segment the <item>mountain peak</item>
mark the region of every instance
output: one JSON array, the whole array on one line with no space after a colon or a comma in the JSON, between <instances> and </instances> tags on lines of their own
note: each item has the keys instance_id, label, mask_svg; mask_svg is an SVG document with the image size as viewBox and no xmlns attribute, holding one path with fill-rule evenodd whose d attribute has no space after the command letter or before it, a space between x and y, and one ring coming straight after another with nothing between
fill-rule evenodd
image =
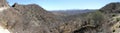
<instances>
[{"instance_id":1,"label":"mountain peak","mask_svg":"<svg viewBox=\"0 0 120 33\"><path fill-rule=\"evenodd\" d=\"M120 2L112 2L114 3L110 3L105 6L104 7L99 10L106 13L120 13L119 9L120 11Z\"/></svg>"}]
</instances>

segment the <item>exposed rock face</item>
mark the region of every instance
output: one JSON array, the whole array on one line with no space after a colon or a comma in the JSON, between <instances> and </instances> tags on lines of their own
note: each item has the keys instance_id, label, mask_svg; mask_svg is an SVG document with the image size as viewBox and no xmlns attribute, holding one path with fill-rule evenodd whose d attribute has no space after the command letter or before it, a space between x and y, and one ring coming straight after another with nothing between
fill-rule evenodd
<instances>
[{"instance_id":1,"label":"exposed rock face","mask_svg":"<svg viewBox=\"0 0 120 33\"><path fill-rule=\"evenodd\" d=\"M120 13L120 2L114 2L116 3L112 3L108 4L99 10L106 13Z\"/></svg>"},{"instance_id":2,"label":"exposed rock face","mask_svg":"<svg viewBox=\"0 0 120 33\"><path fill-rule=\"evenodd\" d=\"M2 7L9 6L7 2L5 1L7 0L0 0L0 7Z\"/></svg>"},{"instance_id":3,"label":"exposed rock face","mask_svg":"<svg viewBox=\"0 0 120 33\"><path fill-rule=\"evenodd\" d=\"M0 12L5 9L9 8L9 6L7 2L5 1L7 0L0 0Z\"/></svg>"}]
</instances>

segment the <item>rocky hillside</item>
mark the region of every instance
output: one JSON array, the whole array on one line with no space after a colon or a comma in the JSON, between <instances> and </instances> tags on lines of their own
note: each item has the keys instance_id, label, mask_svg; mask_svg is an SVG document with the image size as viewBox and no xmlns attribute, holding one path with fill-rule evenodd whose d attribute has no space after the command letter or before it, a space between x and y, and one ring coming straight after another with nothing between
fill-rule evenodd
<instances>
[{"instance_id":1,"label":"rocky hillside","mask_svg":"<svg viewBox=\"0 0 120 33\"><path fill-rule=\"evenodd\" d=\"M107 13L120 13L120 2L116 2L108 4L107 5L100 9L100 11Z\"/></svg>"},{"instance_id":2,"label":"rocky hillside","mask_svg":"<svg viewBox=\"0 0 120 33\"><path fill-rule=\"evenodd\" d=\"M113 6L114 5L119 5L119 3L109 3L113 5L111 6L110 4L109 6L109 4L98 11L86 13L73 15L69 16L59 16L54 14L54 13L46 11L46 10L39 6L35 4L33 4L23 5L15 3L13 6L9 6L7 2L4 0L0 0L0 7L1 5L0 10L0 30L1 28L1 27L7 30L11 33L120 33L119 30L120 32L119 27L119 22L120 20L119 13L116 13L120 11L114 11L116 12L112 11L112 12L108 10L118 10L120 9L116 7L120 7L120 6ZM105 7L107 7L112 7L109 9ZM111 13L108 13L109 12Z\"/></svg>"}]
</instances>

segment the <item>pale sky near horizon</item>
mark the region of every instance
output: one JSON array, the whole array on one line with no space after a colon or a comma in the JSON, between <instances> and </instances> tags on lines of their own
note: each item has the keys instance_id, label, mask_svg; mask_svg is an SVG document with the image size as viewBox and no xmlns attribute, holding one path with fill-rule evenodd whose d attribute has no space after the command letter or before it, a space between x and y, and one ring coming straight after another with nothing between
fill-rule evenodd
<instances>
[{"instance_id":1,"label":"pale sky near horizon","mask_svg":"<svg viewBox=\"0 0 120 33\"><path fill-rule=\"evenodd\" d=\"M120 0L7 0L10 5L13 5L14 3L23 4L38 4L39 5L43 8L47 10L61 10L74 9L99 9L107 4L108 4L112 2L120 2Z\"/></svg>"}]
</instances>

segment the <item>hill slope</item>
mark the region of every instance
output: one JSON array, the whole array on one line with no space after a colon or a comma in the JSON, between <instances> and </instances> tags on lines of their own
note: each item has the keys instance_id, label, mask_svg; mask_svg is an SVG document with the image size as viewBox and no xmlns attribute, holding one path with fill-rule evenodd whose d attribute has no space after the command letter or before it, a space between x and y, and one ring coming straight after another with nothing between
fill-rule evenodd
<instances>
[{"instance_id":1,"label":"hill slope","mask_svg":"<svg viewBox=\"0 0 120 33\"><path fill-rule=\"evenodd\" d=\"M12 33L115 33L120 31L116 29L120 29L115 27L118 26L119 28L119 22L120 20L118 16L119 16L119 11L118 12L114 11L110 12L112 11L107 11L110 10L120 10L118 9L120 8L116 8L119 7L120 7L120 6L115 6L115 8L114 7L114 6L109 5L109 4L106 6L101 9L100 10L100 11L91 12L80 14L79 13L74 15L66 16L62 16L56 15L51 12L49 12L45 10L41 7L35 4L22 5L15 3L12 7L8 5L6 1L4 0L0 0L1 1L2 1L0 5L1 6L0 9L1 9L0 12L1 10L0 15L0 26L1 26L6 29ZM119 5L119 3L109 3L113 5L118 5ZM110 8L109 9L106 7L110 7Z\"/></svg>"}]
</instances>

